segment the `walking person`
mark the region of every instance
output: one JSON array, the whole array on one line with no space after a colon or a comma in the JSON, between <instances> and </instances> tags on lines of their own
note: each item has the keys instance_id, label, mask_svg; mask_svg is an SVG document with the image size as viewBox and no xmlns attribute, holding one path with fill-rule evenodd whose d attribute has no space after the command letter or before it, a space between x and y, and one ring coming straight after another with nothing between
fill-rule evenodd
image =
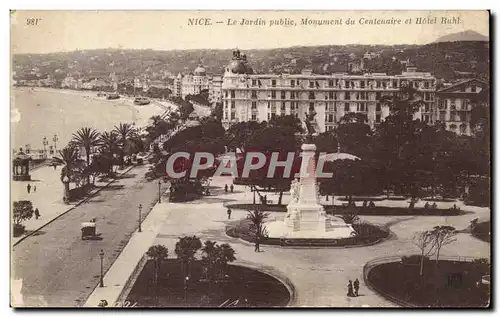
<instances>
[{"instance_id":1,"label":"walking person","mask_svg":"<svg viewBox=\"0 0 500 317\"><path fill-rule=\"evenodd\" d=\"M229 220L231 216L231 212L232 212L230 208L228 208L227 211L228 218Z\"/></svg>"},{"instance_id":2,"label":"walking person","mask_svg":"<svg viewBox=\"0 0 500 317\"><path fill-rule=\"evenodd\" d=\"M254 252L260 252L260 238L257 234L255 241L255 245Z\"/></svg>"},{"instance_id":3,"label":"walking person","mask_svg":"<svg viewBox=\"0 0 500 317\"><path fill-rule=\"evenodd\" d=\"M29 184L27 185L27 189L28 195L30 193L31 189L31 185Z\"/></svg>"},{"instance_id":4,"label":"walking person","mask_svg":"<svg viewBox=\"0 0 500 317\"><path fill-rule=\"evenodd\" d=\"M354 288L354 293L356 297L359 296L359 281L356 277L356 279L353 284Z\"/></svg>"},{"instance_id":5,"label":"walking person","mask_svg":"<svg viewBox=\"0 0 500 317\"><path fill-rule=\"evenodd\" d=\"M347 287L348 289L347 296L350 297L354 297L353 289L353 285L351 280L350 279Z\"/></svg>"},{"instance_id":6,"label":"walking person","mask_svg":"<svg viewBox=\"0 0 500 317\"><path fill-rule=\"evenodd\" d=\"M37 221L40 217L40 213L38 208L37 207L34 211L35 217Z\"/></svg>"},{"instance_id":7,"label":"walking person","mask_svg":"<svg viewBox=\"0 0 500 317\"><path fill-rule=\"evenodd\" d=\"M229 192L228 191L228 186L226 183L224 187L225 193Z\"/></svg>"},{"instance_id":8,"label":"walking person","mask_svg":"<svg viewBox=\"0 0 500 317\"><path fill-rule=\"evenodd\" d=\"M34 193L36 193L36 185L34 185L33 190Z\"/></svg>"},{"instance_id":9,"label":"walking person","mask_svg":"<svg viewBox=\"0 0 500 317\"><path fill-rule=\"evenodd\" d=\"M230 187L230 192L233 193L234 191L234 187L232 183Z\"/></svg>"}]
</instances>

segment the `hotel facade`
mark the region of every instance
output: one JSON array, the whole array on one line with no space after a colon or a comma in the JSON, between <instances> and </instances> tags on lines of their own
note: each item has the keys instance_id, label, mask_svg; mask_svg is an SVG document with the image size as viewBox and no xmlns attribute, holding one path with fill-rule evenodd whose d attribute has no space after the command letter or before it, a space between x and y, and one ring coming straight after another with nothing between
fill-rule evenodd
<instances>
[{"instance_id":1,"label":"hotel facade","mask_svg":"<svg viewBox=\"0 0 500 317\"><path fill-rule=\"evenodd\" d=\"M316 114L314 124L317 132L323 132L332 130L346 113L364 113L367 117L368 123L372 128L378 123L382 122L389 114L388 106L381 103L383 97L398 91L402 86L409 85L413 87L418 91L424 104L414 116L432 125L435 120L434 110L436 87L436 78L429 73L417 72L415 68L409 67L407 72L397 75L390 76L382 73L376 73L360 75L341 74L323 75L314 74L309 70L303 70L301 74L254 74L253 69L249 66L245 55L236 50L230 63L225 69L222 85L223 115L223 124L226 129L237 122L252 121L269 121L273 116L288 115L294 115L304 122L307 113L314 110Z\"/></svg>"},{"instance_id":2,"label":"hotel facade","mask_svg":"<svg viewBox=\"0 0 500 317\"><path fill-rule=\"evenodd\" d=\"M273 116L288 115L295 115L303 122L306 118L306 114L313 110L317 113L313 124L318 132L330 131L337 125L342 117L348 113L364 113L367 117L368 123L372 128L385 119L389 114L389 107L381 102L384 96L389 96L398 91L401 87L410 86L417 90L423 103L422 107L415 113L414 118L419 119L428 124L433 124L438 120L444 121L448 129L460 134L470 135L471 131L469 123L472 105L462 109L468 111L467 115L455 115L454 110L448 109L448 113L443 116L437 106L437 98L436 79L432 74L424 72L418 72L415 67L407 67L407 71L397 75L387 75L383 73L375 73L360 75L353 75L345 73L326 75L313 74L310 70L303 70L301 74L254 74L253 69L249 66L245 55L236 50L231 61L225 70L222 82L223 124L226 129L237 122L254 121L260 122L270 120ZM480 88L468 88L480 92Z\"/></svg>"}]
</instances>

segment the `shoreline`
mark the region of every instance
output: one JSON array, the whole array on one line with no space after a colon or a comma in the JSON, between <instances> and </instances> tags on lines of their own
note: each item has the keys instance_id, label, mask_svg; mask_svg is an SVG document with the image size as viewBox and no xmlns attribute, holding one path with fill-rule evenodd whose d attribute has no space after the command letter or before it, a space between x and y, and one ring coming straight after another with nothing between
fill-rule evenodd
<instances>
[{"instance_id":1,"label":"shoreline","mask_svg":"<svg viewBox=\"0 0 500 317\"><path fill-rule=\"evenodd\" d=\"M161 116L171 109L177 109L176 105L168 101L158 100L150 98L151 104L140 106L134 104L134 97L120 96L120 99L108 100L104 97L97 97L97 91L85 91L40 87L11 87L11 124L12 122L10 148L17 149L25 144L32 144L32 150L38 150L42 148L40 136L40 145L37 145L36 135L51 135L56 134L60 136L65 135L61 140L61 146L69 140L68 136L82 126L92 126L100 131L112 129L121 122L133 123L137 128L142 130L151 123L150 118L157 115ZM58 124L50 125L42 123L59 122ZM89 109L90 114L86 114L83 109ZM40 107L31 107L37 103ZM92 119L93 113L97 116Z\"/></svg>"}]
</instances>

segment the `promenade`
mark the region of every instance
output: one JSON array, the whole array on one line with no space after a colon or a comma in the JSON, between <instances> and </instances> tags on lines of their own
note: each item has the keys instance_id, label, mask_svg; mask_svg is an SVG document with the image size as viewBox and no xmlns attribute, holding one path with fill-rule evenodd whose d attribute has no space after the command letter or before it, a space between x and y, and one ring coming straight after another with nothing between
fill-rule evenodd
<instances>
[{"instance_id":1,"label":"promenade","mask_svg":"<svg viewBox=\"0 0 500 317\"><path fill-rule=\"evenodd\" d=\"M369 290L363 282L363 266L367 261L383 256L417 253L418 249L411 243L411 238L415 232L429 229L437 225L452 225L459 229L466 228L471 220L478 217L488 217L490 209L465 206L457 204L460 208L474 212L466 215L445 217L437 216L361 216L361 220L390 226L393 236L380 244L358 248L282 248L278 246L261 246L262 252L256 253L252 244L241 240L228 237L225 233L225 226L231 222L246 217L246 211L234 209L229 221L223 202L252 202L252 194L246 187L235 185L235 193L224 193L223 186L231 182L229 177L219 177L213 179L211 186L218 186L211 191L214 195L189 203L164 203L156 206L145 221L143 229L146 233L135 233L130 242L105 277L105 288L96 288L84 306L96 307L101 299L106 299L111 307L122 291L131 273L150 245L161 244L169 248L169 257L175 257L174 249L179 237L186 235L195 235L204 240L210 239L222 243L229 243L236 251L236 264L260 268L276 276L285 278L292 283L295 290L295 299L290 306L341 307L392 307L396 305ZM444 247L442 251L442 256L469 256L490 258L490 245L473 237L466 233L460 233L457 237L457 241ZM360 297L350 298L346 296L346 286L349 279L360 279ZM272 212L269 220L283 220L284 213ZM385 201L391 205L408 206L406 201ZM290 197L287 195L283 197L283 203L287 204ZM273 194L269 194L268 199L276 199Z\"/></svg>"}]
</instances>

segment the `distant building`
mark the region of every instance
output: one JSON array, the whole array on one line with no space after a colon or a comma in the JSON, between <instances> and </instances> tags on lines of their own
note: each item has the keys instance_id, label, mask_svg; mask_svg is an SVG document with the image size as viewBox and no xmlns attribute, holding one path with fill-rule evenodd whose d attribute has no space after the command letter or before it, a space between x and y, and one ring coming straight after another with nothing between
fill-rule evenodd
<instances>
[{"instance_id":1,"label":"distant building","mask_svg":"<svg viewBox=\"0 0 500 317\"><path fill-rule=\"evenodd\" d=\"M365 71L364 59L359 59L348 63L348 72L353 73L361 73Z\"/></svg>"},{"instance_id":2,"label":"distant building","mask_svg":"<svg viewBox=\"0 0 500 317\"><path fill-rule=\"evenodd\" d=\"M381 57L381 54L380 53L372 52L366 52L363 56L364 59L368 59L369 60L379 58Z\"/></svg>"},{"instance_id":3,"label":"distant building","mask_svg":"<svg viewBox=\"0 0 500 317\"><path fill-rule=\"evenodd\" d=\"M437 104L434 115L437 121L442 121L445 125L447 130L454 132L460 135L472 135L472 128L470 124L471 118L471 112L474 107L488 104L488 84L478 79L469 79L463 80L438 90L436 94ZM481 94L486 97L481 98Z\"/></svg>"},{"instance_id":4,"label":"distant building","mask_svg":"<svg viewBox=\"0 0 500 317\"><path fill-rule=\"evenodd\" d=\"M386 95L390 95L397 91L403 86L410 85L420 92L425 105L415 114L415 118L419 118L429 123L433 123L432 111L436 86L436 78L429 73L415 72L404 72L400 75L389 76L384 73L378 73L358 75L352 75L344 73L337 73L329 75L318 75L313 73L311 69L304 69L301 74L254 74L253 69L249 66L245 55L236 50L230 63L225 69L222 86L223 114L223 124L226 129L237 122L250 121L269 121L273 116L288 115L294 115L304 122L306 114L312 111L316 112L315 123L317 132L332 130L344 115L351 112L367 114L368 124L372 127L381 122L389 115L389 108L381 103L382 97Z\"/></svg>"},{"instance_id":5,"label":"distant building","mask_svg":"<svg viewBox=\"0 0 500 317\"><path fill-rule=\"evenodd\" d=\"M198 95L204 90L208 91L209 99L210 103L220 102L222 98L222 76L218 75L208 75L205 68L200 65L191 73L186 75L178 74L176 78L174 78L172 88L172 95L184 98L188 95Z\"/></svg>"}]
</instances>

